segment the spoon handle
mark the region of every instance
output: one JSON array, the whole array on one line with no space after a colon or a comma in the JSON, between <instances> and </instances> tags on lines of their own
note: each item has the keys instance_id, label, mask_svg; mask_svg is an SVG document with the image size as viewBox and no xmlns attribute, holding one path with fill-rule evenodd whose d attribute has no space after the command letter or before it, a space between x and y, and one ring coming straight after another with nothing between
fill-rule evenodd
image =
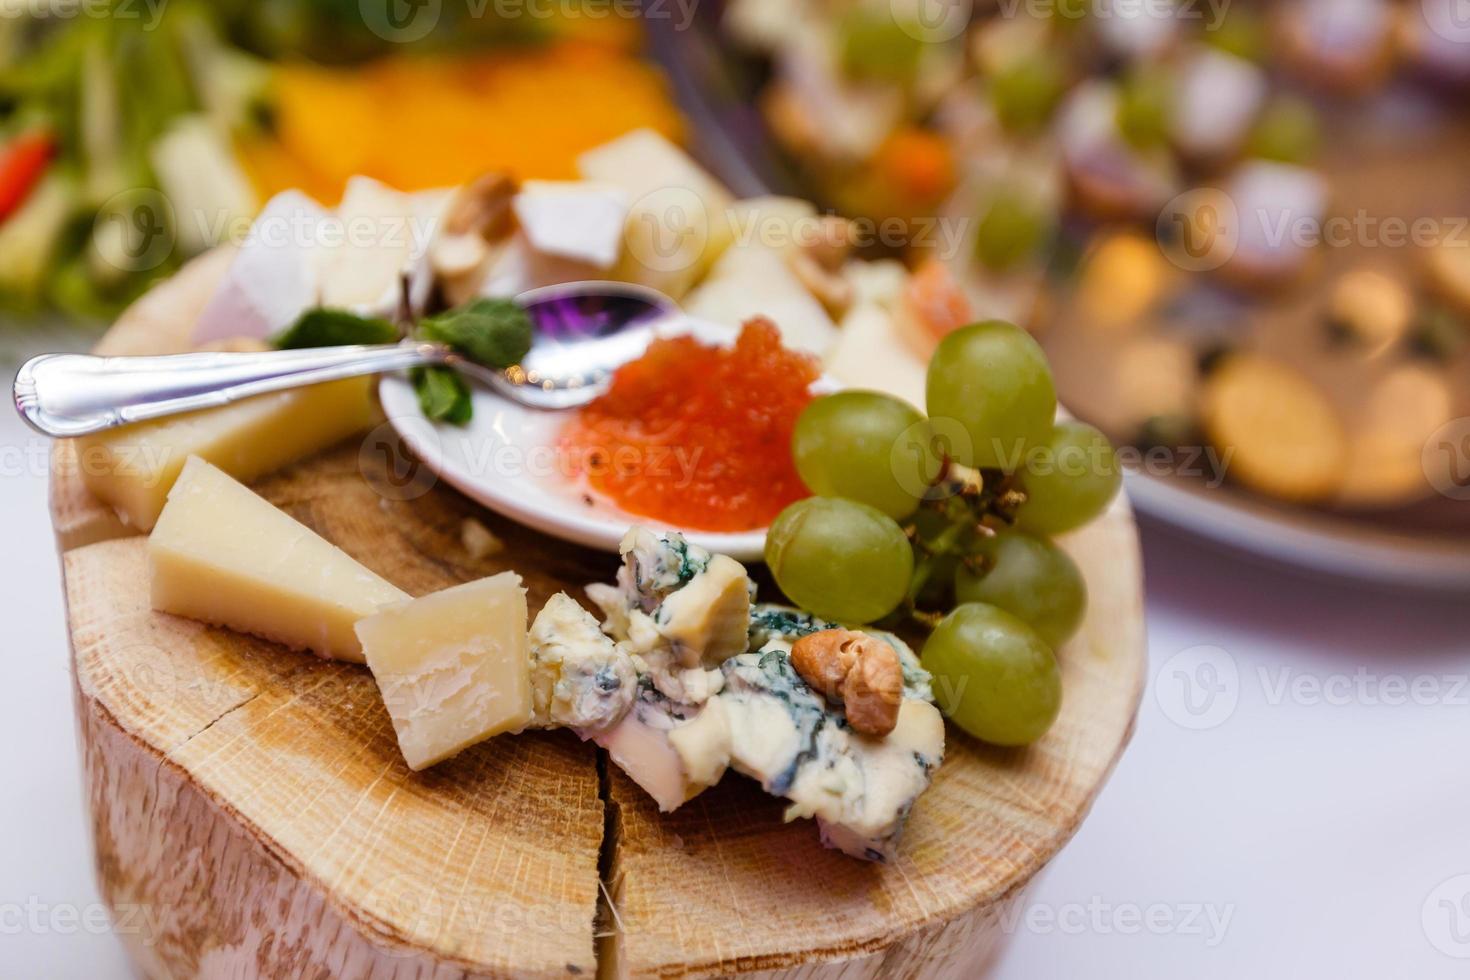
<instances>
[{"instance_id":1,"label":"spoon handle","mask_svg":"<svg viewBox=\"0 0 1470 980\"><path fill-rule=\"evenodd\" d=\"M224 405L250 396L333 380L444 362L450 353L441 345L406 342L399 344L256 352L205 352L152 356L107 357L79 354L46 354L31 359L21 367L13 384L17 410L33 428L46 435L62 437L82 436L135 422Z\"/></svg>"}]
</instances>

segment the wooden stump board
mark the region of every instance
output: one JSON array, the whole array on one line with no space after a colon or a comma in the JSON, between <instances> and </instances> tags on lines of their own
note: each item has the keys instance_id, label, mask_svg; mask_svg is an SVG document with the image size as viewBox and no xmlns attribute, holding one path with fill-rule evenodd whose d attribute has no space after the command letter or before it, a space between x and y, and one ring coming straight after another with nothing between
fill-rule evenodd
<instances>
[{"instance_id":1,"label":"wooden stump board","mask_svg":"<svg viewBox=\"0 0 1470 980\"><path fill-rule=\"evenodd\" d=\"M1140 558L1127 501L1064 543L1087 575L1091 607L1080 635L1060 652L1065 704L1053 731L1026 751L990 748L949 727L945 763L915 808L897 862L879 867L821 849L810 821L781 822L782 804L733 774L673 814L664 814L591 745L565 732L498 737L422 774L404 765L376 687L366 668L332 662L150 610L143 539L85 493L72 447L59 443L53 458L52 511L62 552L81 744L99 880L130 954L149 976L433 977L971 977L1003 937L1003 910L1076 830L1131 734L1144 670ZM255 490L400 587L416 595L511 568L525 577L533 614L552 593L612 579L618 559L550 539L484 511L442 485L394 493L386 458L353 442L257 482ZM128 310L99 347L111 354L179 351L229 256L216 252L193 263ZM479 518L508 544L503 553L477 560L459 542L466 517Z\"/></svg>"}]
</instances>

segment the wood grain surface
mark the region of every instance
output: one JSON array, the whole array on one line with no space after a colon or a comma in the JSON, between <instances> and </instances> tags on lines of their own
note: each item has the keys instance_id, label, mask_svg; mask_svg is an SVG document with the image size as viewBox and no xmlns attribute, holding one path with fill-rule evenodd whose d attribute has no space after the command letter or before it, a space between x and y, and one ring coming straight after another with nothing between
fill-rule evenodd
<instances>
[{"instance_id":1,"label":"wood grain surface","mask_svg":"<svg viewBox=\"0 0 1470 980\"><path fill-rule=\"evenodd\" d=\"M1053 731L1028 750L991 749L950 727L945 764L915 809L897 862L877 867L820 848L811 822L781 823L782 805L735 775L668 816L586 744L566 732L497 738L423 774L406 769L370 673L149 610L143 540L86 494L71 447L59 443L53 457L52 512L62 550L79 721L99 880L136 963L150 976L457 977L972 977L1005 937L1006 907L1076 830L1129 738L1142 686L1144 654L1140 559L1130 511L1121 498L1103 519L1063 542L1086 574L1092 602L1080 635L1061 651L1065 705ZM554 541L483 511L417 468L386 428L255 483L255 490L400 587L416 595L511 568L526 577L532 614L553 592L612 578L617 558ZM229 259L215 252L190 265L129 309L99 347L110 354L184 350L192 323ZM503 553L477 560L461 544L460 528L472 516L507 542Z\"/></svg>"}]
</instances>

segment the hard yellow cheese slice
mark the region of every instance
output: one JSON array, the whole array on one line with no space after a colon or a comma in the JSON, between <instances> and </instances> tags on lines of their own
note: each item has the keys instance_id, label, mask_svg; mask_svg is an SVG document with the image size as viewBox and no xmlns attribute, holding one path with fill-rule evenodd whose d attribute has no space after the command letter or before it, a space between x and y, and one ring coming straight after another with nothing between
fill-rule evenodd
<instances>
[{"instance_id":1,"label":"hard yellow cheese slice","mask_svg":"<svg viewBox=\"0 0 1470 980\"><path fill-rule=\"evenodd\" d=\"M391 717L404 758L413 770L422 770L498 733L521 730L531 721L533 710L528 642L526 593L517 574L507 572L385 608L357 624L356 630Z\"/></svg>"},{"instance_id":2,"label":"hard yellow cheese slice","mask_svg":"<svg viewBox=\"0 0 1470 980\"><path fill-rule=\"evenodd\" d=\"M188 456L198 456L242 480L253 479L325 448L353 434L370 428L378 416L371 395L372 378L362 377L262 395L233 404L176 417L131 425L78 440L78 456L83 482L94 496L116 509L126 522L145 532L153 527Z\"/></svg>"},{"instance_id":3,"label":"hard yellow cheese slice","mask_svg":"<svg viewBox=\"0 0 1470 980\"><path fill-rule=\"evenodd\" d=\"M354 625L384 605L407 600L411 597L199 457L188 458L148 541L152 608L245 632L335 659L364 662Z\"/></svg>"}]
</instances>

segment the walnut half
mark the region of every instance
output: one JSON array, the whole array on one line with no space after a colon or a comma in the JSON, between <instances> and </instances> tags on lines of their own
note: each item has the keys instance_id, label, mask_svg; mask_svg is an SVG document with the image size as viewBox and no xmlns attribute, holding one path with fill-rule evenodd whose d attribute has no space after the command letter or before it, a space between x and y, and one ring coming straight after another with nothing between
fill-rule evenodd
<instances>
[{"instance_id":1,"label":"walnut half","mask_svg":"<svg viewBox=\"0 0 1470 980\"><path fill-rule=\"evenodd\" d=\"M857 732L878 737L884 737L895 728L902 699L902 673L896 652L885 642L860 632L837 629L810 634L797 640L791 651L791 664L807 683L829 700L843 705L849 725Z\"/></svg>"}]
</instances>

